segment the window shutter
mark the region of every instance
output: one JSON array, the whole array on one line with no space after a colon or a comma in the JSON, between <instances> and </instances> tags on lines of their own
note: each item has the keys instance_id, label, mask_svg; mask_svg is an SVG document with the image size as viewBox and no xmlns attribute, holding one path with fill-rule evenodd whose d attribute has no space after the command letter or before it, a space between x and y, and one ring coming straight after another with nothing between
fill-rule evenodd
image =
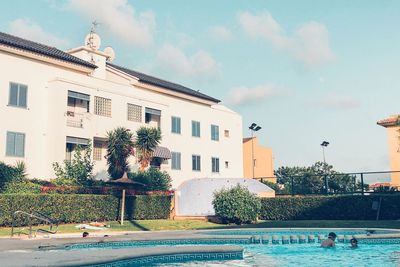
<instances>
[{"instance_id":1,"label":"window shutter","mask_svg":"<svg viewBox=\"0 0 400 267\"><path fill-rule=\"evenodd\" d=\"M10 156L14 156L15 152L15 133L7 132L6 149L6 155Z\"/></svg>"},{"instance_id":2,"label":"window shutter","mask_svg":"<svg viewBox=\"0 0 400 267\"><path fill-rule=\"evenodd\" d=\"M18 105L18 85L14 83L10 83L9 98L9 105L16 106Z\"/></svg>"},{"instance_id":3,"label":"window shutter","mask_svg":"<svg viewBox=\"0 0 400 267\"><path fill-rule=\"evenodd\" d=\"M15 156L24 157L24 152L25 138L25 134L22 134L19 133L15 134Z\"/></svg>"},{"instance_id":4,"label":"window shutter","mask_svg":"<svg viewBox=\"0 0 400 267\"><path fill-rule=\"evenodd\" d=\"M18 106L23 107L27 107L27 86L23 85L20 85L19 88L19 93Z\"/></svg>"}]
</instances>

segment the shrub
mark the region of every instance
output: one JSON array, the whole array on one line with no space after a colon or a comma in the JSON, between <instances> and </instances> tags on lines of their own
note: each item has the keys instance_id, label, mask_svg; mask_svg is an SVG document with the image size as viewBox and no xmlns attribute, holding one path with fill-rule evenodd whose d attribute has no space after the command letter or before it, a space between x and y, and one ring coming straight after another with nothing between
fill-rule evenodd
<instances>
[{"instance_id":1,"label":"shrub","mask_svg":"<svg viewBox=\"0 0 400 267\"><path fill-rule=\"evenodd\" d=\"M223 222L228 223L233 223L237 224L250 223L256 221L261 205L260 199L256 195L252 193L245 187L239 185L229 189L223 189L219 191L214 193L214 197L213 204L216 215L220 216Z\"/></svg>"},{"instance_id":2,"label":"shrub","mask_svg":"<svg viewBox=\"0 0 400 267\"><path fill-rule=\"evenodd\" d=\"M164 171L161 171L155 168L150 168L146 171L140 172L142 171L140 171L136 173L130 173L129 172L128 177L134 181L144 184L143 190L149 191L158 190L170 190L171 188L171 182L172 180L168 173Z\"/></svg>"},{"instance_id":3,"label":"shrub","mask_svg":"<svg viewBox=\"0 0 400 267\"><path fill-rule=\"evenodd\" d=\"M14 194L34 193L40 193L41 191L41 185L32 182L28 180L24 180L22 181L16 181L7 183L4 187L3 192L4 193L9 194L16 193Z\"/></svg>"},{"instance_id":4,"label":"shrub","mask_svg":"<svg viewBox=\"0 0 400 267\"><path fill-rule=\"evenodd\" d=\"M58 185L90 185L92 181L93 175L93 170L94 164L91 159L91 145L90 143L84 148L79 145L77 145L74 151L74 155L72 160L64 160L63 165L61 165L58 163L53 163L53 168L57 177L57 178L51 181Z\"/></svg>"},{"instance_id":5,"label":"shrub","mask_svg":"<svg viewBox=\"0 0 400 267\"><path fill-rule=\"evenodd\" d=\"M379 201L382 197L380 215L380 219L384 219L391 220L400 218L400 195L371 195L361 196L317 196L295 197L284 197L268 198L262 199L262 205L260 214L260 218L266 220L355 220L371 220L376 218L377 211L372 209L372 205L373 201Z\"/></svg>"},{"instance_id":6,"label":"shrub","mask_svg":"<svg viewBox=\"0 0 400 267\"><path fill-rule=\"evenodd\" d=\"M21 170L16 167L11 166L2 162L0 162L0 191L3 190L4 186L9 182L16 181L20 181L24 178L21 175Z\"/></svg>"}]
</instances>

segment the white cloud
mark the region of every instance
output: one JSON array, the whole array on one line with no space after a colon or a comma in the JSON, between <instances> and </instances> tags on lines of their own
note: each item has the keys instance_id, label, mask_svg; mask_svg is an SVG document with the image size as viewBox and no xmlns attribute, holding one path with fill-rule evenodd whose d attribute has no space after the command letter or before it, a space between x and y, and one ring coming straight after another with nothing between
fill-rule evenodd
<instances>
[{"instance_id":1,"label":"white cloud","mask_svg":"<svg viewBox=\"0 0 400 267\"><path fill-rule=\"evenodd\" d=\"M229 93L227 103L235 105L245 105L258 103L273 97L282 96L286 94L286 90L280 88L273 85L262 85L254 87L239 87L232 89Z\"/></svg>"},{"instance_id":2,"label":"white cloud","mask_svg":"<svg viewBox=\"0 0 400 267\"><path fill-rule=\"evenodd\" d=\"M209 34L214 40L221 41L228 41L232 39L232 34L226 27L220 26L214 26L209 28Z\"/></svg>"},{"instance_id":3,"label":"white cloud","mask_svg":"<svg viewBox=\"0 0 400 267\"><path fill-rule=\"evenodd\" d=\"M13 21L9 24L9 29L10 33L14 35L41 43L54 46L61 49L67 48L69 43L66 39L62 39L55 36L54 35L44 31L39 25L28 19L24 19L20 18L22 19L17 19Z\"/></svg>"},{"instance_id":4,"label":"white cloud","mask_svg":"<svg viewBox=\"0 0 400 267\"><path fill-rule=\"evenodd\" d=\"M206 52L202 50L200 50L193 54L189 56L185 54L182 50L176 47L169 44L165 44L159 51L157 56L157 60L156 67L173 74L187 78L192 78L202 80L209 80L214 78L220 75L220 65L215 61L213 57Z\"/></svg>"},{"instance_id":5,"label":"white cloud","mask_svg":"<svg viewBox=\"0 0 400 267\"><path fill-rule=\"evenodd\" d=\"M310 105L326 109L345 110L357 108L361 105L360 101L350 96L326 95L325 97L317 99L311 101L306 105Z\"/></svg>"},{"instance_id":6,"label":"white cloud","mask_svg":"<svg viewBox=\"0 0 400 267\"><path fill-rule=\"evenodd\" d=\"M278 22L275 20L269 12L265 11L255 15L248 12L243 12L238 15L239 23L246 34L254 39L261 38L271 42L274 47L286 52L291 56L309 66L319 65L331 62L335 59L335 56L329 45L329 33L325 25L317 22L309 22L304 24L299 28L295 32L292 36L288 35Z\"/></svg>"},{"instance_id":7,"label":"white cloud","mask_svg":"<svg viewBox=\"0 0 400 267\"><path fill-rule=\"evenodd\" d=\"M100 27L104 29L120 40L132 45L142 47L146 47L152 44L155 25L155 15L152 11L136 13L132 5L129 4L127 0L69 0L68 7L93 21L95 20L100 23Z\"/></svg>"}]
</instances>

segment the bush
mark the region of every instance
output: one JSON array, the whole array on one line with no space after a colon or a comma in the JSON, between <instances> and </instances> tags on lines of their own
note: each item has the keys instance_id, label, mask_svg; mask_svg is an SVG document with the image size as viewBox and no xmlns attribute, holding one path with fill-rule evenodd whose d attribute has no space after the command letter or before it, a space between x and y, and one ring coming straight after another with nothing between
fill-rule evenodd
<instances>
[{"instance_id":1,"label":"bush","mask_svg":"<svg viewBox=\"0 0 400 267\"><path fill-rule=\"evenodd\" d=\"M214 193L214 197L213 204L216 215L220 216L224 223L233 223L237 224L250 223L257 220L257 216L260 210L261 204L260 199L256 195L251 193L246 187L243 187L238 184L238 185L230 189L223 189L219 191Z\"/></svg>"},{"instance_id":2,"label":"bush","mask_svg":"<svg viewBox=\"0 0 400 267\"><path fill-rule=\"evenodd\" d=\"M140 172L142 171L140 171L136 173L129 173L128 176L131 180L144 184L143 190L149 191L158 190L170 190L171 188L171 178L167 172L158 170L159 169L154 168L150 168L146 171Z\"/></svg>"},{"instance_id":3,"label":"bush","mask_svg":"<svg viewBox=\"0 0 400 267\"><path fill-rule=\"evenodd\" d=\"M41 191L41 185L32 182L28 180L25 180L21 181L16 181L7 183L4 187L3 192L4 193L9 194L13 194L13 193L17 194L32 193L40 193Z\"/></svg>"},{"instance_id":4,"label":"bush","mask_svg":"<svg viewBox=\"0 0 400 267\"><path fill-rule=\"evenodd\" d=\"M79 145L77 145L74 151L74 155L72 160L64 160L63 165L61 165L58 163L53 163L53 168L57 177L57 178L51 181L58 185L67 185L71 186L76 185L90 185L92 182L93 174L93 170L94 164L91 159L91 143L90 143L84 148Z\"/></svg>"},{"instance_id":5,"label":"bush","mask_svg":"<svg viewBox=\"0 0 400 267\"><path fill-rule=\"evenodd\" d=\"M154 196L140 195L142 196L138 196L128 197L127 200L126 218L131 220L132 219L138 220L149 219L168 219L170 215L171 203L171 196L152 195Z\"/></svg>"},{"instance_id":6,"label":"bush","mask_svg":"<svg viewBox=\"0 0 400 267\"><path fill-rule=\"evenodd\" d=\"M9 182L15 181L19 181L23 178L19 169L15 167L8 165L2 162L0 162L0 191L3 190L4 186Z\"/></svg>"},{"instance_id":7,"label":"bush","mask_svg":"<svg viewBox=\"0 0 400 267\"><path fill-rule=\"evenodd\" d=\"M266 220L371 220L376 219L377 211L372 209L372 202L378 201L382 198L380 214L380 219L393 220L400 218L400 195L368 195L364 196L318 196L296 197L284 197L268 198L262 199L260 218Z\"/></svg>"}]
</instances>

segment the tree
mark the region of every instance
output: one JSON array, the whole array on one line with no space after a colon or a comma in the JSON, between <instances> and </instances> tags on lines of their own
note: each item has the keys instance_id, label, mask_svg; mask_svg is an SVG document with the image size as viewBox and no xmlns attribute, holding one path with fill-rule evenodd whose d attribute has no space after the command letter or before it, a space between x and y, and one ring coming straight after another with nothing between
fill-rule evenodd
<instances>
[{"instance_id":1,"label":"tree","mask_svg":"<svg viewBox=\"0 0 400 267\"><path fill-rule=\"evenodd\" d=\"M52 164L55 172L56 178L54 182L59 185L89 185L92 183L93 175L93 170L94 164L91 159L91 153L92 151L91 146L90 141L87 146L83 146L77 145L75 148L73 158L72 160L64 160L63 165L56 162Z\"/></svg>"},{"instance_id":2,"label":"tree","mask_svg":"<svg viewBox=\"0 0 400 267\"><path fill-rule=\"evenodd\" d=\"M297 194L321 194L326 192L325 185L325 181L328 181L328 193L346 193L353 192L360 189L360 184L355 182L355 176L341 173L333 170L333 166L322 162L316 162L315 164L309 167L280 167L274 172L277 177L277 183L290 192Z\"/></svg>"},{"instance_id":3,"label":"tree","mask_svg":"<svg viewBox=\"0 0 400 267\"><path fill-rule=\"evenodd\" d=\"M159 128L140 127L137 131L136 134L135 146L137 153L138 160L140 164L140 171L144 171L149 164L153 155L154 150L159 144L161 140L161 132Z\"/></svg>"},{"instance_id":4,"label":"tree","mask_svg":"<svg viewBox=\"0 0 400 267\"><path fill-rule=\"evenodd\" d=\"M133 155L133 146L134 148L133 135L129 129L123 127L119 127L111 131L107 132L108 143L107 146L107 155L106 155L108 167L108 172L112 179L117 179L122 177L124 173L129 171L129 164L128 159L130 155Z\"/></svg>"}]
</instances>

